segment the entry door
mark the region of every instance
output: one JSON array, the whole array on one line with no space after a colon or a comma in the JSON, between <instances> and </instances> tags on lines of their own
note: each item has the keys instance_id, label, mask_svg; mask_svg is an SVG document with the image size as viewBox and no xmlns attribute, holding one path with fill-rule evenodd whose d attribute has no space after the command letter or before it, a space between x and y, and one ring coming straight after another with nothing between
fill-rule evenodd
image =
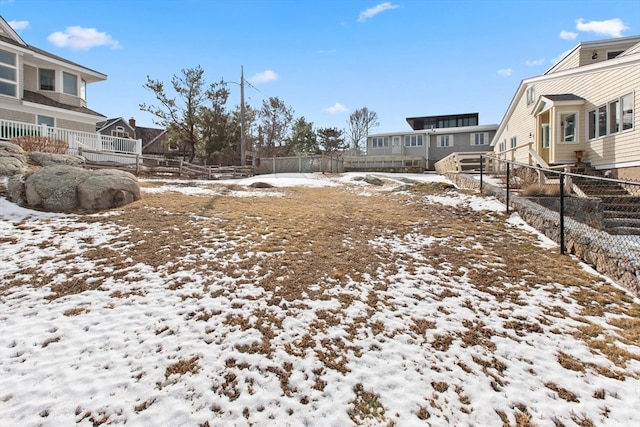
<instances>
[{"instance_id":1,"label":"entry door","mask_svg":"<svg viewBox=\"0 0 640 427\"><path fill-rule=\"evenodd\" d=\"M392 146L392 154L402 154L401 137L399 136L395 136L393 137Z\"/></svg>"},{"instance_id":2,"label":"entry door","mask_svg":"<svg viewBox=\"0 0 640 427\"><path fill-rule=\"evenodd\" d=\"M539 153L542 158L545 162L549 163L550 153L550 127L548 123L541 125L541 131L540 148Z\"/></svg>"}]
</instances>

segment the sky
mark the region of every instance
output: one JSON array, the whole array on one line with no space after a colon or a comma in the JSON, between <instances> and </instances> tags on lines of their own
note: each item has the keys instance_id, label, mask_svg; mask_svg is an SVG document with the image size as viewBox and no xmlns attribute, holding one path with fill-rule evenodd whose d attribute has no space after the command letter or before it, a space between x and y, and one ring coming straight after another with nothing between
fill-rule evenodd
<instances>
[{"instance_id":1,"label":"sky","mask_svg":"<svg viewBox=\"0 0 640 427\"><path fill-rule=\"evenodd\" d=\"M143 87L149 77L169 84L173 75L181 75L181 70L202 66L207 84L225 80L231 91L228 107L240 104L240 69L244 67L247 103L257 109L268 97L278 97L294 110L294 117L303 117L317 128L329 127L346 128L349 114L363 106L377 113L380 122L374 132L408 131L407 117L478 112L481 124L499 124L521 80L544 73L564 54L581 42L640 34L640 3L636 0L449 0L342 1L248 0L154 0L152 8L148 2L117 0L0 0L0 13L27 43L107 75L109 79L88 86L88 107L108 117L135 118L139 126L155 126L152 115L139 109L140 103L155 104L155 96Z\"/></svg>"},{"instance_id":2,"label":"sky","mask_svg":"<svg viewBox=\"0 0 640 427\"><path fill-rule=\"evenodd\" d=\"M588 317L583 310L588 303L574 296L586 291L605 292L607 280L583 264L589 278L571 285L552 282L554 273L537 283L530 275L526 286L506 282L485 288L448 262L430 264L424 257L441 244L466 254L482 268L502 269L504 260L496 257L485 237L470 232L466 238L432 235L423 226L401 233L381 233L368 243L384 253L393 254L393 263L382 259L374 277L347 282L319 279L320 294L296 303L274 302L275 291L263 287L250 253L263 260L279 255L259 241L253 253L251 227L219 227L220 219L193 212L166 227L179 233L195 224L208 244L190 246L190 233L172 263L156 265L140 257L130 258L127 251L145 241L132 241L132 227L118 220L128 214L120 209L87 216L30 211L0 198L0 278L15 277L26 284L2 287L0 310L0 420L6 425L55 427L64 425L191 426L337 426L514 425L521 407L539 427L563 425L637 426L640 397L640 363L630 358L625 367L617 366L575 335L578 329L604 337L638 355L640 346L619 343L615 321L630 321L632 296L599 315L591 306ZM175 192L208 197L283 197L287 187L353 186L354 195L370 197L406 183L401 176L417 182L446 181L437 174L387 174L384 187L369 186L351 174L336 176L316 174L277 174L223 182L199 181L153 180L154 186L141 188L147 195ZM505 206L494 198L453 191L413 202L454 207L473 221L504 224L504 230L495 234L499 246L507 234L510 243L557 254L557 245L526 224L516 213L504 216ZM385 409L357 424L348 416L355 408L357 384L377 398L361 396L372 407ZM89 280L101 282L100 287L51 299L54 282ZM270 327L270 355L245 349L262 340L261 325ZM31 274L51 275L51 286L28 286ZM241 272L230 276L210 265L237 264ZM270 183L275 188L255 190L248 185L257 180ZM270 230L269 218L258 218L260 233ZM365 314L374 294L377 310L370 318ZM418 327L425 318L435 326ZM124 255L116 263L109 253ZM242 327L238 319L246 319L249 326ZM349 369L339 370L341 359ZM327 320L327 312L339 320Z\"/></svg>"}]
</instances>

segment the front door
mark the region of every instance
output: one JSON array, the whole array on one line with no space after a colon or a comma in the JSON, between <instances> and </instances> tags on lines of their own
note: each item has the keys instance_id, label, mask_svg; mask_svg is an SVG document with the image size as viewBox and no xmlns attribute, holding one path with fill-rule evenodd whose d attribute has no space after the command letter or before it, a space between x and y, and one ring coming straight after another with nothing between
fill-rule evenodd
<instances>
[{"instance_id":1,"label":"front door","mask_svg":"<svg viewBox=\"0 0 640 427\"><path fill-rule=\"evenodd\" d=\"M399 136L394 136L392 142L392 154L396 155L397 154L402 154L401 137Z\"/></svg>"},{"instance_id":2,"label":"front door","mask_svg":"<svg viewBox=\"0 0 640 427\"><path fill-rule=\"evenodd\" d=\"M540 146L538 152L542 159L548 164L550 156L550 125L547 123L543 123L541 126L540 137L541 135L540 142Z\"/></svg>"}]
</instances>

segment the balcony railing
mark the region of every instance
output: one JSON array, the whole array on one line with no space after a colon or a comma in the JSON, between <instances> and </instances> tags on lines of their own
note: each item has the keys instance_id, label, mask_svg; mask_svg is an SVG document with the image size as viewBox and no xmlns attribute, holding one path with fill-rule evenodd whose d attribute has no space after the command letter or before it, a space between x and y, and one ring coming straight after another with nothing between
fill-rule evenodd
<instances>
[{"instance_id":1,"label":"balcony railing","mask_svg":"<svg viewBox=\"0 0 640 427\"><path fill-rule=\"evenodd\" d=\"M93 161L116 162L120 163L129 161L135 163L135 158L127 160L126 157L110 155L112 153L138 155L142 155L142 141L133 139L109 136L94 132L87 132L27 123L5 120L0 120L0 140L10 140L17 137L26 136L43 136L63 140L69 145L68 154L82 154L83 149L93 153L84 155L89 160Z\"/></svg>"}]
</instances>

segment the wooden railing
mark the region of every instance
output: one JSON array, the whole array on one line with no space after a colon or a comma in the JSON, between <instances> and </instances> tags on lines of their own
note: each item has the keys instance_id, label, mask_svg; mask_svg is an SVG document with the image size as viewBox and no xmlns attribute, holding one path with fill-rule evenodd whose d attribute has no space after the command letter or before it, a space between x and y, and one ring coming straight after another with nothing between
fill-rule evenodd
<instances>
[{"instance_id":1,"label":"wooden railing","mask_svg":"<svg viewBox=\"0 0 640 427\"><path fill-rule=\"evenodd\" d=\"M7 120L0 120L0 140L10 140L17 137L24 136L44 136L61 140L66 142L69 147L68 154L78 154L82 150L94 152L92 160L113 161L117 161L118 157L112 155L116 153L121 154L142 155L142 141L133 139L108 136L95 132L87 132L27 123Z\"/></svg>"},{"instance_id":2,"label":"wooden railing","mask_svg":"<svg viewBox=\"0 0 640 427\"><path fill-rule=\"evenodd\" d=\"M439 174L450 173L456 173L473 170L479 170L480 166L480 156L486 154L486 152L475 151L477 152L456 152L435 163L435 169Z\"/></svg>"}]
</instances>

